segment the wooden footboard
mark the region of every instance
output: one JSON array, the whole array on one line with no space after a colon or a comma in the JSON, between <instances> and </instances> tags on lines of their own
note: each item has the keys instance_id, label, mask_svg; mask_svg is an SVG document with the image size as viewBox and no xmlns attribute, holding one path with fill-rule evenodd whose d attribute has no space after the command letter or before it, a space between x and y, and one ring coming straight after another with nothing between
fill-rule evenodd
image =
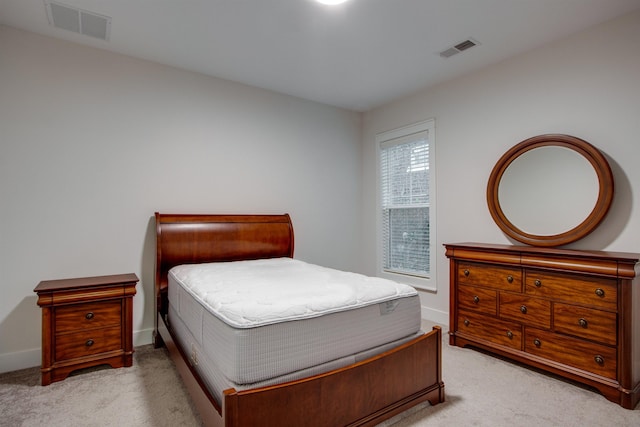
<instances>
[{"instance_id":1,"label":"wooden footboard","mask_svg":"<svg viewBox=\"0 0 640 427\"><path fill-rule=\"evenodd\" d=\"M224 392L223 410L220 410L196 373L186 361L184 354L163 321L159 318L159 332L206 426L240 427L261 425L326 427L331 426L372 426L396 415L421 402L428 401L433 405L444 401L444 384L441 377L442 337L441 328L437 326L424 335L386 352L358 363L322 374L278 385L240 391L229 389Z\"/></svg>"},{"instance_id":2,"label":"wooden footboard","mask_svg":"<svg viewBox=\"0 0 640 427\"><path fill-rule=\"evenodd\" d=\"M237 392L233 389L225 391L225 426L232 427L266 425L289 426L373 426L427 399L432 405L444 401L444 385L441 379L441 328L435 327L433 331L394 349L356 364L319 375L281 385Z\"/></svg>"}]
</instances>

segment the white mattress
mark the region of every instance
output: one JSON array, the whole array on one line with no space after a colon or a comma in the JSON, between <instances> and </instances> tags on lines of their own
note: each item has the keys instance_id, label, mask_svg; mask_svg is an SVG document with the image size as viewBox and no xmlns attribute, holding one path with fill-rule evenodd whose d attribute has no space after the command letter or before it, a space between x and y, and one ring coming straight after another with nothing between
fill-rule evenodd
<instances>
[{"instance_id":1,"label":"white mattress","mask_svg":"<svg viewBox=\"0 0 640 427\"><path fill-rule=\"evenodd\" d=\"M186 346L201 349L226 379L235 384L252 384L324 364L414 335L420 331L420 301L414 288L387 280L329 269L287 258L278 259L178 266L169 272L170 324L176 323L171 316L178 316L194 341Z\"/></svg>"}]
</instances>

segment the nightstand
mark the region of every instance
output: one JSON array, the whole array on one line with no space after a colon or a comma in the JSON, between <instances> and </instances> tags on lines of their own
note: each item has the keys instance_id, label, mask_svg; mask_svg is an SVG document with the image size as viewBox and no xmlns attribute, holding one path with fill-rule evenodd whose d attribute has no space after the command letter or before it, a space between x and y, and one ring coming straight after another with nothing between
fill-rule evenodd
<instances>
[{"instance_id":1,"label":"nightstand","mask_svg":"<svg viewBox=\"0 0 640 427\"><path fill-rule=\"evenodd\" d=\"M132 316L132 299L136 292L135 288L139 279L134 273L117 275L42 281L34 290L38 295L38 304L42 309L42 385L63 380L74 370L106 364L114 368L131 366L133 361Z\"/></svg>"}]
</instances>

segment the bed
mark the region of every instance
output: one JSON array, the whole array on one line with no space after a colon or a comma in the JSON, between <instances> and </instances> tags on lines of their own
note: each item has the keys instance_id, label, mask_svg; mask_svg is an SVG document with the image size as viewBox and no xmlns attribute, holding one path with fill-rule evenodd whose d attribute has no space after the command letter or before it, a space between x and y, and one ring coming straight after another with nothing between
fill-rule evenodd
<instances>
[{"instance_id":1,"label":"bed","mask_svg":"<svg viewBox=\"0 0 640 427\"><path fill-rule=\"evenodd\" d=\"M441 377L442 333L440 328L399 338L403 333L374 323L375 331L365 334L388 343L375 343L376 351L359 351L333 360L334 355L322 356L322 341L305 353L310 359L290 373L288 366L266 376L252 364L255 359L269 359L260 347L229 345L231 337L245 337L247 343L258 341L268 346L273 338L252 339L253 331L272 328L282 339L276 346L281 352L271 355L272 361L298 359L287 357L297 351L286 337L296 337L293 342L304 341L305 333L296 335L285 327L302 322L297 320L285 323L270 321L256 325L244 325L245 317L233 328L213 315L209 321L190 321L191 313L207 312L193 302L201 299L197 290L181 289L183 280L194 270L200 278L202 269L215 276L220 274L218 269L229 264L234 267L257 264L275 270L286 268L302 269L313 268L293 259L294 245L293 227L289 215L177 215L156 213L155 325L154 345L166 347L205 424L213 426L254 426L261 425L294 426L373 426L419 403L428 401L433 405L444 401L444 384ZM324 330L332 321L334 325L357 323L344 320L345 311L329 309L329 314L314 314L307 320L318 330ZM395 317L397 304L413 304L414 298L407 294L397 301L375 300L376 304L363 305L361 316L373 307L381 313L388 306ZM310 347L313 342L300 342L301 347ZM257 280L251 293L255 292L261 281ZM399 315L399 323L411 323ZM362 317L362 323L371 324L367 317ZM213 324L207 334L206 322ZM341 343L350 342L343 335ZM354 333L364 335L357 328ZM243 369L246 364L254 369Z\"/></svg>"}]
</instances>

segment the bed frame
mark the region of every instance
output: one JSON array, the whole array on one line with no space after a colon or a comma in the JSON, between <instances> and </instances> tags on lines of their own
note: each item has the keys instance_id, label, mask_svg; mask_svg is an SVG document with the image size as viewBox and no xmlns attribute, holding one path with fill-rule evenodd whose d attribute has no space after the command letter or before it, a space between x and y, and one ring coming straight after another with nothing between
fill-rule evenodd
<instances>
[{"instance_id":1,"label":"bed frame","mask_svg":"<svg viewBox=\"0 0 640 427\"><path fill-rule=\"evenodd\" d=\"M156 318L154 341L156 348L165 344L206 426L234 427L265 425L276 426L373 426L421 402L428 401L433 405L444 401L444 384L441 377L442 333L439 327L405 344L361 362L325 373L282 384L238 391L232 388L224 391L224 402L218 404L190 364L185 352L180 346L167 320L168 302L167 298L168 270L174 266L182 264L282 257L293 257L294 247L293 227L289 215L173 215L156 213L156 270L155 274Z\"/></svg>"}]
</instances>

